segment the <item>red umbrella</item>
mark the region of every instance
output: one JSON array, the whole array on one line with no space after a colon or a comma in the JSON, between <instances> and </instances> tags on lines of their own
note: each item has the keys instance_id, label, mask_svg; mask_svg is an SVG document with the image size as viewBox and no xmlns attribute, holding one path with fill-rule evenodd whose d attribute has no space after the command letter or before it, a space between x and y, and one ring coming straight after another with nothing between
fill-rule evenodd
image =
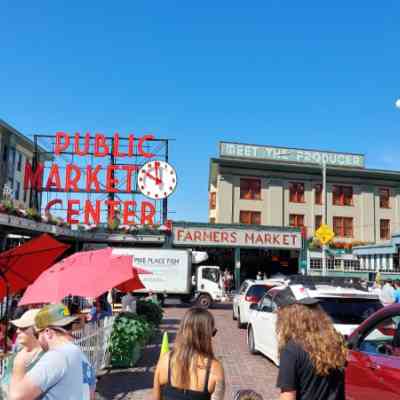
<instances>
[{"instance_id":1,"label":"red umbrella","mask_svg":"<svg viewBox=\"0 0 400 400\"><path fill-rule=\"evenodd\" d=\"M128 281L127 281L116 287L119 290L126 293L145 288L145 287L139 277L139 274L151 274L153 273L149 271L138 267L133 266L133 278Z\"/></svg>"},{"instance_id":2,"label":"red umbrella","mask_svg":"<svg viewBox=\"0 0 400 400\"><path fill-rule=\"evenodd\" d=\"M2 280L0 284L0 299L9 294L14 294L26 288L35 281L38 276L55 262L57 258L63 254L70 246L59 242L46 233L36 238L30 240L22 245L7 251L0 253L0 276Z\"/></svg>"},{"instance_id":3,"label":"red umbrella","mask_svg":"<svg viewBox=\"0 0 400 400\"><path fill-rule=\"evenodd\" d=\"M128 256L112 255L111 247L104 249L77 253L63 260L41 274L33 284L29 286L19 304L20 305L43 303L55 303L60 301L68 295L96 298L110 289L133 278L132 261L132 257Z\"/></svg>"}]
</instances>

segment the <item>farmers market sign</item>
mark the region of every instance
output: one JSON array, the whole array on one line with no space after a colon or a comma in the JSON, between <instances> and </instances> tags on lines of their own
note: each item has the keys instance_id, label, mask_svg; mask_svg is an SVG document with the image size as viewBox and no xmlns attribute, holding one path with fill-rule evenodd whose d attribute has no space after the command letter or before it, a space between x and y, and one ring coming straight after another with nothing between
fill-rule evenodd
<instances>
[{"instance_id":1,"label":"farmers market sign","mask_svg":"<svg viewBox=\"0 0 400 400\"><path fill-rule=\"evenodd\" d=\"M265 230L218 228L173 227L173 244L178 245L203 246L245 247L277 248L286 249L301 249L301 232L278 230Z\"/></svg>"}]
</instances>

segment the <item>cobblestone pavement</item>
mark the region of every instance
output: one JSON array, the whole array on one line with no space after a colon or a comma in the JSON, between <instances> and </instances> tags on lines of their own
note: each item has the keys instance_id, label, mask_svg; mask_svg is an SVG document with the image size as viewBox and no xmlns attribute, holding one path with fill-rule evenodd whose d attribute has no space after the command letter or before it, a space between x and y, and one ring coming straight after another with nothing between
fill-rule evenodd
<instances>
[{"instance_id":1,"label":"cobblestone pavement","mask_svg":"<svg viewBox=\"0 0 400 400\"><path fill-rule=\"evenodd\" d=\"M230 400L238 389L252 389L262 394L264 400L277 400L278 392L275 386L277 374L277 368L267 359L260 355L250 355L247 349L246 340L246 329L239 330L232 318L231 304L221 304L211 310L215 317L218 333L213 340L216 356L222 361L225 370L227 387L225 399ZM161 333L145 350L144 354L136 367L128 370L115 370L101 378L98 384L98 400L144 400L151 399L151 392L154 369L159 356L161 339ZM167 306L165 310L164 320L160 330L167 330L169 334L170 344L174 339L180 320L187 308L176 306Z\"/></svg>"}]
</instances>

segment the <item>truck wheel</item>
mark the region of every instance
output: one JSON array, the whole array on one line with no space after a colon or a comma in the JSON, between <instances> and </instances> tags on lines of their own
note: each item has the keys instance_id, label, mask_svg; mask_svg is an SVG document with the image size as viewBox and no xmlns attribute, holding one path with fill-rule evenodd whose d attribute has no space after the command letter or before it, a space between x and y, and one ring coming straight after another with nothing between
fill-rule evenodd
<instances>
[{"instance_id":1,"label":"truck wheel","mask_svg":"<svg viewBox=\"0 0 400 400\"><path fill-rule=\"evenodd\" d=\"M202 308L204 308L206 309L210 307L212 303L211 297L209 295L205 294L201 294L197 299L196 305Z\"/></svg>"},{"instance_id":2,"label":"truck wheel","mask_svg":"<svg viewBox=\"0 0 400 400\"><path fill-rule=\"evenodd\" d=\"M252 354L256 354L258 353L255 348L254 333L252 328L250 327L248 331L248 348L250 353Z\"/></svg>"}]
</instances>

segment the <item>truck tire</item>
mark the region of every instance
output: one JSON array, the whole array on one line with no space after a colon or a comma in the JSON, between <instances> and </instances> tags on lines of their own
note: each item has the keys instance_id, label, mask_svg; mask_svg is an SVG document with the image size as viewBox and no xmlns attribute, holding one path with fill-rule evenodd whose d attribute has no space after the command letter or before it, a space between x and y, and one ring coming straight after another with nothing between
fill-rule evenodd
<instances>
[{"instance_id":1,"label":"truck tire","mask_svg":"<svg viewBox=\"0 0 400 400\"><path fill-rule=\"evenodd\" d=\"M196 305L199 307L207 309L211 306L212 302L212 301L211 297L207 294L202 294L197 298Z\"/></svg>"}]
</instances>

